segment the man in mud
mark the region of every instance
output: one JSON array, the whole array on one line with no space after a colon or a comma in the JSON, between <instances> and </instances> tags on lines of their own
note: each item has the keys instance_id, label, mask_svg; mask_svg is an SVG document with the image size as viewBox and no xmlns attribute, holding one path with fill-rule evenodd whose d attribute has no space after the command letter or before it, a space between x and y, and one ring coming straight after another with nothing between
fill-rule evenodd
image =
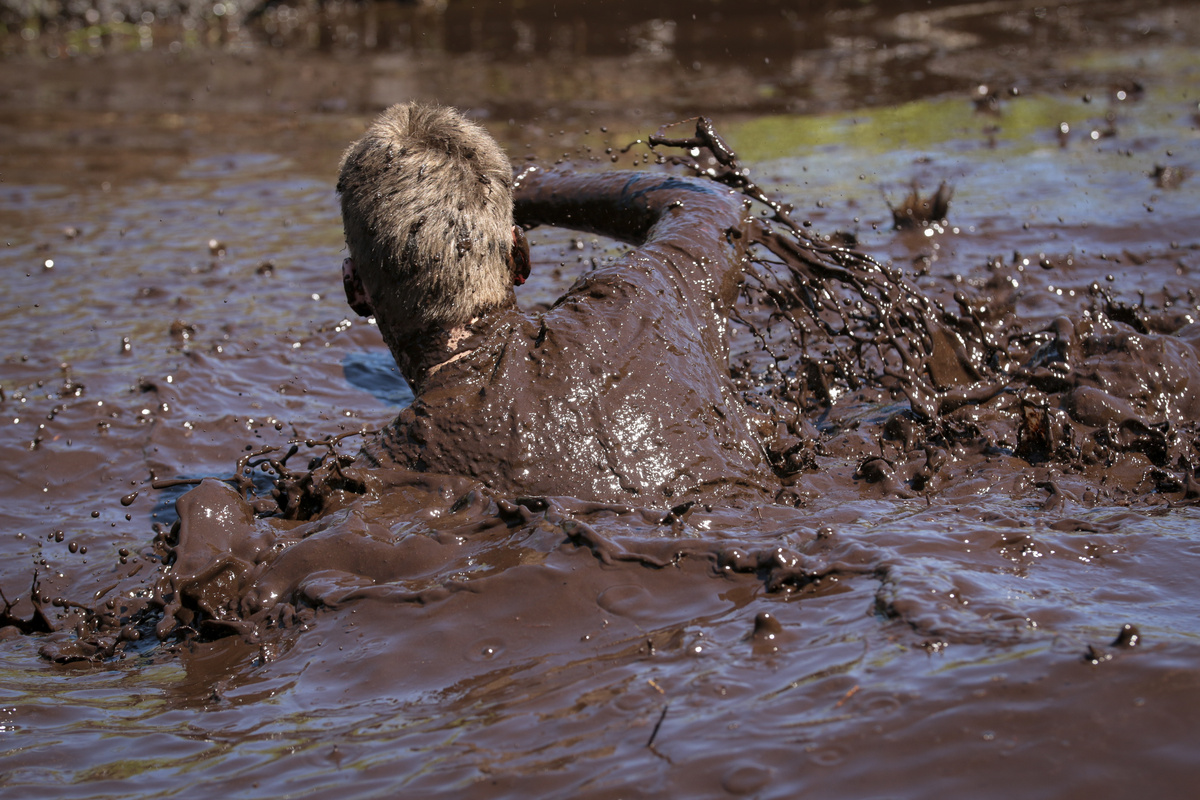
<instances>
[{"instance_id":1,"label":"man in mud","mask_svg":"<svg viewBox=\"0 0 1200 800\"><path fill-rule=\"evenodd\" d=\"M738 196L716 184L649 173L583 173L527 171L514 180L510 163L490 135L451 109L413 103L388 109L343 156L338 186L349 253L342 268L348 299L358 314L372 315L417 400L363 450L369 464L468 476L509 495L565 495L600 501L667 507L692 502L769 497L772 478L749 411L736 395L728 374L727 319L739 288L744 259L742 232L747 211ZM596 233L637 245L624 259L583 276L550 310L535 315L518 310L513 288L529 274L529 252L521 227L552 225Z\"/></svg>"}]
</instances>

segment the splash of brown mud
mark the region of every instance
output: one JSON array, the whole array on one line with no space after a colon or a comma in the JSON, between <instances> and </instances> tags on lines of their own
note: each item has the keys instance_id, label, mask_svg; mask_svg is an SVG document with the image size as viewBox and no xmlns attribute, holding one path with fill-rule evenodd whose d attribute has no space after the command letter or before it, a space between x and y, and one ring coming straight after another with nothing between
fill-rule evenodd
<instances>
[{"instance_id":1,"label":"splash of brown mud","mask_svg":"<svg viewBox=\"0 0 1200 800\"><path fill-rule=\"evenodd\" d=\"M302 523L258 515L240 491L223 482L208 478L177 501L178 523L155 542L164 566L151 587L87 612L73 630L50 635L40 652L58 662L110 659L125 644L151 635L170 642L205 641L234 634L259 647L268 660L290 634L307 628L318 608L334 609L356 600L369 599L424 606L460 592L481 593L513 567L540 564L562 548L589 550L602 565L628 563L656 569L703 563L711 576L755 575L769 591L797 591L830 576L872 573L879 557L860 543L836 541L816 530L795 527L784 535L747 528L738 511L682 506L667 512L558 498L497 499L470 480L398 470L346 471L347 476L363 483L365 498Z\"/></svg>"},{"instance_id":2,"label":"splash of brown mud","mask_svg":"<svg viewBox=\"0 0 1200 800\"><path fill-rule=\"evenodd\" d=\"M668 137L663 129L649 139L650 147L684 148L687 156L671 155L666 160L737 190L769 209L771 223L754 219L746 233L762 253L747 270L741 319L773 362L765 372L752 368L734 374L768 390L781 407L793 409L793 424L836 401L843 393L866 386L888 386L904 392L917 415L928 420L938 417L938 400L954 387L975 383L991 375L998 344L990 340L984 327L970 313L957 316L869 256L851 248L823 242L791 218L786 209L749 178L749 174L706 118L697 118L693 137ZM781 338L772 337L771 328L778 321L786 331Z\"/></svg>"},{"instance_id":3,"label":"splash of brown mud","mask_svg":"<svg viewBox=\"0 0 1200 800\"><path fill-rule=\"evenodd\" d=\"M949 206L954 190L943 181L931 195L923 197L918 186L914 183L906 196L896 205L889 204L893 219L893 229L902 230L926 227L931 224L946 221L949 213Z\"/></svg>"},{"instance_id":4,"label":"splash of brown mud","mask_svg":"<svg viewBox=\"0 0 1200 800\"><path fill-rule=\"evenodd\" d=\"M1042 492L1045 509L1064 504L1195 503L1199 501L1200 337L1195 297L1190 293L1159 313L1122 303L1098 285L1092 288L1092 305L1076 320L1061 318L1044 330L1024 330L1014 312L1018 293L1009 267L997 260L986 284L942 297L924 292L869 256L812 234L754 182L707 120L699 119L692 137L652 136L650 147L684 149L662 159L742 192L768 211L740 232L753 244L737 320L743 327L730 371L747 404L762 413L766 449L781 483L779 510L806 506L837 482L860 482L885 497L951 496L964 479L996 485L1014 497ZM104 659L143 637L186 642L236 635L260 646L265 659L313 620L315 611L366 598L424 606L460 592L481 592L489 580L517 565L541 563L563 548L584 548L602 563L630 562L654 569L701 562L711 575L752 575L769 592L803 592L831 577L871 574L880 580L877 611L939 636L951 625L930 619L904 599L910 585L925 586L861 539L838 540L804 525L745 527L744 515L686 503L666 512L545 497L502 498L465 479L393 470L365 470L330 441L295 443L284 456L265 448L241 457L229 486L208 479L177 502L179 521L154 544L162 569L152 585L121 594L98 609L75 610L74 629L53 635L42 650L52 660ZM321 451L302 471L288 466L303 444Z\"/></svg>"},{"instance_id":5,"label":"splash of brown mud","mask_svg":"<svg viewBox=\"0 0 1200 800\"><path fill-rule=\"evenodd\" d=\"M754 182L706 118L698 118L693 137L669 137L661 129L649 145L685 148L687 156L672 155L667 160L736 189L770 209L771 223L755 219L748 234L765 251L747 271L740 320L761 348L732 368L751 401L788 429L787 442L803 435L807 421L827 412L850 392L901 392L910 406L887 417L875 443L879 455L862 458L856 475L902 497L929 490L942 466L1012 455L1031 464L1051 464L1098 484L1092 491L1127 502L1134 496L1157 492L1188 502L1198 498L1196 475L1200 450L1196 421L1200 406L1200 315L1194 291L1157 314L1120 302L1096 283L1092 287L1093 304L1078 322L1060 318L1047 330L1027 331L1018 327L1012 310L1018 296L1001 268L981 292L956 291L957 313L867 255L812 236ZM901 206L925 209L930 219L946 217L950 193L944 183L932 197L922 201L915 188ZM774 449L776 467L786 474L800 441L787 450ZM812 458L790 466L813 469Z\"/></svg>"}]
</instances>

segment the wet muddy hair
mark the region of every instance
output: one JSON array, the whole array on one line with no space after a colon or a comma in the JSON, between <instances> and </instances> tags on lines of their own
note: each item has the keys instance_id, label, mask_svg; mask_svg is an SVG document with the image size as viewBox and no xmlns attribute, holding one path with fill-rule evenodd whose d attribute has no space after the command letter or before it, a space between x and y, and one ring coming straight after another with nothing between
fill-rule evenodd
<instances>
[{"instance_id":1,"label":"wet muddy hair","mask_svg":"<svg viewBox=\"0 0 1200 800\"><path fill-rule=\"evenodd\" d=\"M423 330L432 325L458 325L503 304L511 293L512 281L508 261L512 244L513 211L511 162L486 131L451 108L415 103L392 106L342 156L338 186L347 245L385 335Z\"/></svg>"}]
</instances>

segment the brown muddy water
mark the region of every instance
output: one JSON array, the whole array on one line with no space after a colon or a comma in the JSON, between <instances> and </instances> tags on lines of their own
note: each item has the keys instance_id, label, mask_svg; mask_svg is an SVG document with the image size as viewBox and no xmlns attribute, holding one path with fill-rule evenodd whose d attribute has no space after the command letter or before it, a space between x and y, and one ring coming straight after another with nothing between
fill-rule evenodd
<instances>
[{"instance_id":1,"label":"brown muddy water","mask_svg":"<svg viewBox=\"0 0 1200 800\"><path fill-rule=\"evenodd\" d=\"M277 8L133 23L130 16L57 31L11 26L0 50L0 218L3 229L0 582L8 606L0 633L0 785L4 797L787 796L1191 797L1200 771L1200 338L1196 292L1200 270L1200 27L1186 2L787 4L451 3L330 8L322 19ZM320 441L388 423L411 399L375 329L345 308L338 268L345 253L333 186L339 153L384 105L413 97L458 105L488 126L516 161L659 169L646 145L624 146L692 113L710 115L757 181L820 234L856 243L972 327L978 375L934 375L938 395L922 416L886 378L855 386L817 368L804 397L771 394L804 360L782 351L789 328L748 294L734 332L732 369L749 396L800 409L776 440L783 467L778 502L677 512L494 494L461 478L391 477L313 521L276 523L278 557L233 534L268 523L220 483L152 489L151 480L229 478L249 453L298 445L290 467L350 462L360 437ZM518 293L524 308L547 306L583 272L628 250L590 235L535 229L533 277ZM946 220L893 229L914 183L927 198L943 181L952 193ZM239 566L257 560L282 600L272 618L248 614ZM365 560L358 572L333 572L296 542L342 542ZM170 529L180 509L217 516L201 535ZM271 477L252 455L261 513Z\"/></svg>"}]
</instances>

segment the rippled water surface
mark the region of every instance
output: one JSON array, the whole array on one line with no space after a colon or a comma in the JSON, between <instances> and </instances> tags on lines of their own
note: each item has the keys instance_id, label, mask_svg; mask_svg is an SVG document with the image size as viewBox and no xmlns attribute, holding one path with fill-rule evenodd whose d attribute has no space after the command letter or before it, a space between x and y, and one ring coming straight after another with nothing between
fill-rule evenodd
<instances>
[{"instance_id":1,"label":"rippled water surface","mask_svg":"<svg viewBox=\"0 0 1200 800\"><path fill-rule=\"evenodd\" d=\"M1021 285L1014 316L1030 331L1082 313L1100 285L1127 301L1195 318L1200 266L1200 32L1186 3L819 4L798 15L785 4L667 4L658 19L620 2L587 14L539 3L480 9L453 0L443 8L334 9L329 24L269 14L266 28L211 23L188 36L155 27L153 38L5 42L0 107L0 338L0 582L12 619L36 620L30 591L90 607L146 588L162 568L150 546L185 488L151 489L150 479L228 477L245 451L385 425L411 397L374 328L346 309L338 272L344 249L333 183L340 151L386 103L415 96L462 106L488 126L515 159L568 160L587 168L641 165L645 148L618 149L685 115L708 113L758 179L822 233L846 232L936 297L985 286L999 264ZM56 664L39 654L50 634L0 628L0 786L5 797L755 796L1062 797L1189 796L1200 772L1200 512L1186 483L1169 491L1148 461L1093 486L1090 477L1004 453L906 498L858 472L875 440L851 441L903 407L882 395L811 421L839 437L799 485L799 505L698 511L669 525L647 511L603 509L565 497L518 507L459 482L418 481L341 511L338 524L384 526L403 555L405 577L259 637L227 636L171 646L144 637L110 660ZM518 297L527 308L550 303L583 271L625 250L614 243L562 231L534 231L534 275ZM895 232L891 212L915 182L926 195L944 181L954 192L946 225ZM66 608L45 605L47 621L70 629ZM1196 420L1168 419L1171 430L1194 431Z\"/></svg>"}]
</instances>

